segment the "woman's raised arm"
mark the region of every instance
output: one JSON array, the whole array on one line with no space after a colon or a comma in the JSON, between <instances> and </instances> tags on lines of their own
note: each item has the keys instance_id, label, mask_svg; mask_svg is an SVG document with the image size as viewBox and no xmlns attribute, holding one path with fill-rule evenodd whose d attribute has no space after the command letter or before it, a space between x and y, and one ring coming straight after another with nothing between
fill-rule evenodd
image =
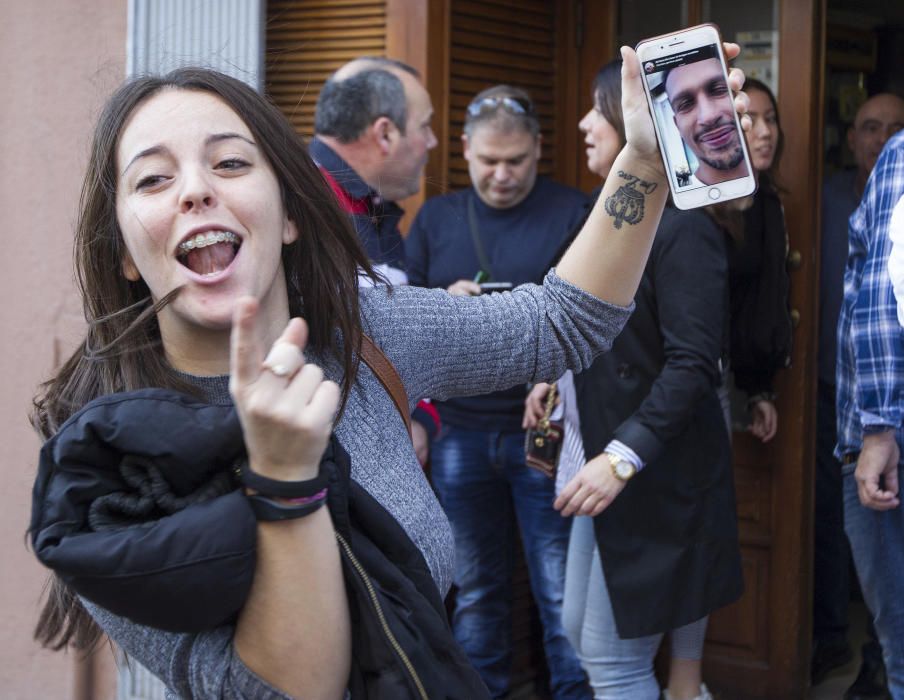
<instances>
[{"instance_id":1,"label":"woman's raised arm","mask_svg":"<svg viewBox=\"0 0 904 700\"><path fill-rule=\"evenodd\" d=\"M556 271L562 278L604 300L625 307L633 301L668 194L668 186L651 119L642 87L639 62L633 49L622 46L622 105L627 143L616 159L599 197L581 232L560 261ZM729 77L729 84L733 90L739 90L743 83L743 72L733 68ZM747 95L739 94L735 100L736 109L742 114L746 111ZM727 59L736 57L740 49L736 44L726 43L724 47Z\"/></svg>"}]
</instances>

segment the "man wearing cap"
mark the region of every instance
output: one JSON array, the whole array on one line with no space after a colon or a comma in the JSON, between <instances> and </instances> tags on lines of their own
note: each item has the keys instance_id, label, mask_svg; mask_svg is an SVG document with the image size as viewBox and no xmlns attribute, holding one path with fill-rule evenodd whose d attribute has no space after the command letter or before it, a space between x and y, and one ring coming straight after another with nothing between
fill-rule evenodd
<instances>
[{"instance_id":1,"label":"man wearing cap","mask_svg":"<svg viewBox=\"0 0 904 700\"><path fill-rule=\"evenodd\" d=\"M437 403L443 427L432 448L432 480L455 533L457 595L452 619L454 633L495 698L508 693L512 642L512 573L516 522L520 532L533 595L539 610L552 693L554 698L588 698L589 694L580 664L563 631L561 617L566 552L570 523L553 509L554 483L547 476L526 466L522 421L526 388L520 385L504 392ZM472 187L427 201L419 211L405 244L411 284L443 288L456 295L497 294L482 282L503 287L541 281L586 214L587 199L581 192L536 175L542 148L537 114L526 92L503 84L478 93L467 109L462 142Z\"/></svg>"}]
</instances>

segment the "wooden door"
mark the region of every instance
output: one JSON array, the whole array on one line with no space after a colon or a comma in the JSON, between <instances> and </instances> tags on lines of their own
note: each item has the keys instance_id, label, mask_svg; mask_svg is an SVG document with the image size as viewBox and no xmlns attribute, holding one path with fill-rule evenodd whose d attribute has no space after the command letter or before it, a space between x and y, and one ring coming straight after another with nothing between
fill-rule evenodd
<instances>
[{"instance_id":1,"label":"wooden door","mask_svg":"<svg viewBox=\"0 0 904 700\"><path fill-rule=\"evenodd\" d=\"M823 6L819 0L784 0L778 4L779 60L778 102L786 142L779 175L788 190L783 199L790 242L791 300L795 322L792 366L777 376L779 432L767 446L743 432L734 432L734 457L740 530L746 590L740 602L713 615L708 638L705 674L715 686L726 690L730 697L782 699L803 698L809 683L809 660L812 620L812 530L815 424L819 203L821 181Z\"/></svg>"}]
</instances>

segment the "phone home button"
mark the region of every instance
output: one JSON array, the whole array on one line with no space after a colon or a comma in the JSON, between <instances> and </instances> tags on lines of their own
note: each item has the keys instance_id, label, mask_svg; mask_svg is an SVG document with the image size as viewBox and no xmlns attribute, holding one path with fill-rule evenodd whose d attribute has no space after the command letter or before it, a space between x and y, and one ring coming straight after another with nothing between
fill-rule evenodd
<instances>
[{"instance_id":1,"label":"phone home button","mask_svg":"<svg viewBox=\"0 0 904 700\"><path fill-rule=\"evenodd\" d=\"M708 195L710 199L714 200L718 200L721 196L721 192L719 188L713 187L708 191Z\"/></svg>"}]
</instances>

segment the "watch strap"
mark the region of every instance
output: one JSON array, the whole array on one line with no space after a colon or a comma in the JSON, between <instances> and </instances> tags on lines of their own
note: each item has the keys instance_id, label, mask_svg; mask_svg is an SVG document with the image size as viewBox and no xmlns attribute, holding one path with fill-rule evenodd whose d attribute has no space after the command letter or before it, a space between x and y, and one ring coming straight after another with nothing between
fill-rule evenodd
<instances>
[{"instance_id":1,"label":"watch strap","mask_svg":"<svg viewBox=\"0 0 904 700\"><path fill-rule=\"evenodd\" d=\"M295 498L301 498L313 496L323 489L328 486L329 472L321 467L318 472L317 476L311 479L300 481L285 481L268 478L251 470L245 461L237 469L238 476L244 486L253 490L266 497L274 497L290 499Z\"/></svg>"},{"instance_id":2,"label":"watch strap","mask_svg":"<svg viewBox=\"0 0 904 700\"><path fill-rule=\"evenodd\" d=\"M276 501L261 495L252 495L247 497L249 503L257 521L264 522L270 522L301 518L311 514L323 506L326 501L326 496L300 504L296 503L285 503Z\"/></svg>"}]
</instances>

